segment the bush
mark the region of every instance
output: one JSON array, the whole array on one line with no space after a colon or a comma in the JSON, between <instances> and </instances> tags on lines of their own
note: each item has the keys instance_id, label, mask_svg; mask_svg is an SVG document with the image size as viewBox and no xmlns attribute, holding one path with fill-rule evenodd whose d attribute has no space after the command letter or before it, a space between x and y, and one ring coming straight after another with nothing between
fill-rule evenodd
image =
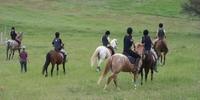
<instances>
[{"instance_id":1,"label":"bush","mask_svg":"<svg viewBox=\"0 0 200 100\"><path fill-rule=\"evenodd\" d=\"M200 0L189 0L189 1L183 4L182 7L184 11L190 14L195 15L199 15L200 17Z\"/></svg>"}]
</instances>

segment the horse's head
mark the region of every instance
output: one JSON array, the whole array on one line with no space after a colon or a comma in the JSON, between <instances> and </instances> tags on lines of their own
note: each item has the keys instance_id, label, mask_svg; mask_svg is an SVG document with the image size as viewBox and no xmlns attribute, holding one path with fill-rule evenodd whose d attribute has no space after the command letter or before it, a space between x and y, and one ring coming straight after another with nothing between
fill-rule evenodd
<instances>
[{"instance_id":1,"label":"horse's head","mask_svg":"<svg viewBox=\"0 0 200 100\"><path fill-rule=\"evenodd\" d=\"M135 48L135 50L134 51L141 56L144 54L144 44L140 43L136 43Z\"/></svg>"},{"instance_id":2,"label":"horse's head","mask_svg":"<svg viewBox=\"0 0 200 100\"><path fill-rule=\"evenodd\" d=\"M115 49L117 49L117 44L118 46L117 39L112 39L111 42L111 46Z\"/></svg>"},{"instance_id":3,"label":"horse's head","mask_svg":"<svg viewBox=\"0 0 200 100\"><path fill-rule=\"evenodd\" d=\"M140 57L143 57L144 53L144 44L140 43L136 43L135 48L134 52L135 51L139 56L140 54ZM140 60L138 64L137 70L139 71L141 67L143 62L142 63L143 59L140 59Z\"/></svg>"},{"instance_id":4,"label":"horse's head","mask_svg":"<svg viewBox=\"0 0 200 100\"><path fill-rule=\"evenodd\" d=\"M23 32L20 32L18 33L16 38L18 39L16 40L22 41L23 36Z\"/></svg>"}]
</instances>

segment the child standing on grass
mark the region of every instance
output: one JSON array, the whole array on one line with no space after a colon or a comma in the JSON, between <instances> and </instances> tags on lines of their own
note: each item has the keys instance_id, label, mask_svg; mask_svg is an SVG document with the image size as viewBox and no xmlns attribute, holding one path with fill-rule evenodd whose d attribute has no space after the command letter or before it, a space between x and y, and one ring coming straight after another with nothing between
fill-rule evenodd
<instances>
[{"instance_id":1,"label":"child standing on grass","mask_svg":"<svg viewBox=\"0 0 200 100\"><path fill-rule=\"evenodd\" d=\"M22 46L22 50L19 55L20 60L19 58L21 67L21 71L22 73L24 69L24 72L27 72L27 67L28 55L26 51L25 50L25 46Z\"/></svg>"}]
</instances>

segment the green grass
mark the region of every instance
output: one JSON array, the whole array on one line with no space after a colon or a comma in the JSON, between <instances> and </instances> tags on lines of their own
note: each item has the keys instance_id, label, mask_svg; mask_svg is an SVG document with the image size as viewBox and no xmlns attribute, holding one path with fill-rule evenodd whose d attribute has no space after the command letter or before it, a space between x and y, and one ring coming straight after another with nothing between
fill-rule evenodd
<instances>
[{"instance_id":1,"label":"green grass","mask_svg":"<svg viewBox=\"0 0 200 100\"><path fill-rule=\"evenodd\" d=\"M69 100L73 99L80 100L128 100L132 99L141 100L196 100L200 99L199 93L200 91L200 72L199 68L200 54L200 39L199 41L200 35L200 22L199 18L189 17L181 13L181 9L180 5L186 0L27 0L0 0L0 31L4 31L4 26L7 26L7 32L11 26L15 26L17 31L23 31L24 33L23 44L26 45L30 58L30 62L28 65L28 73L20 73L20 68L17 55L16 53L14 60L8 61L5 60L5 46L0 44L0 100ZM90 57L97 46L101 45L101 37L105 30L111 30L111 38L117 38L119 42L119 49L117 52L122 53L123 44L123 37L128 26L132 26L134 30L134 37L135 41L139 42L142 36L142 32L145 28L149 29L151 36L154 37L159 22L164 22L167 33L167 42L170 48L167 57L166 65L162 67L158 67L159 73L155 74L153 83L150 80L142 86L138 86L137 90L134 90L131 80L131 75L124 73L120 73L118 80L120 91L115 88L111 82L106 92L102 89L107 79L104 79L99 87L96 83L100 73L95 72L95 68L90 68ZM52 49L51 42L56 31L61 32L61 37L69 54L69 61L67 64L67 74L63 75L61 67L58 76L56 76L56 71L54 71L54 76L46 78L41 75L41 70L45 60L45 56L48 51Z\"/></svg>"}]
</instances>

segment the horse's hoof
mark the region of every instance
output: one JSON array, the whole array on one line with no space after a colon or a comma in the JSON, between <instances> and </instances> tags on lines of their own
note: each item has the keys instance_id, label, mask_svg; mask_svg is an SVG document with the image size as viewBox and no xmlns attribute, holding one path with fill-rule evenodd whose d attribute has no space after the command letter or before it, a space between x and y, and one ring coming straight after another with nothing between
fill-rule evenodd
<instances>
[{"instance_id":1,"label":"horse's hoof","mask_svg":"<svg viewBox=\"0 0 200 100\"><path fill-rule=\"evenodd\" d=\"M45 75L46 78L48 75Z\"/></svg>"}]
</instances>

